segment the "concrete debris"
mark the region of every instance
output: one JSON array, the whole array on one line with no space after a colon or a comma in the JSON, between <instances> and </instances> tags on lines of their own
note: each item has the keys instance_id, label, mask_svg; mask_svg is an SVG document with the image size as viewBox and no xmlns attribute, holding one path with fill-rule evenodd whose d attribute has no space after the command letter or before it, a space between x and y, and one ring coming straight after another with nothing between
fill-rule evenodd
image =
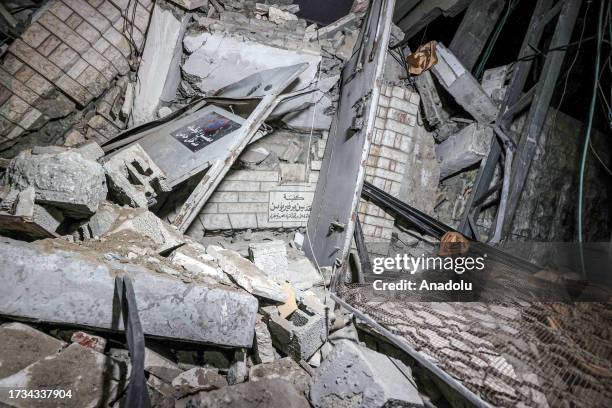
<instances>
[{"instance_id":1,"label":"concrete debris","mask_svg":"<svg viewBox=\"0 0 612 408\"><path fill-rule=\"evenodd\" d=\"M215 257L219 265L224 272L230 276L233 281L248 292L256 296L266 299L278 302L286 302L288 298L280 285L273 280L263 271L248 260L243 257L237 252L210 245L207 249L207 253Z\"/></svg>"},{"instance_id":2,"label":"concrete debris","mask_svg":"<svg viewBox=\"0 0 612 408\"><path fill-rule=\"evenodd\" d=\"M318 285L323 285L323 279L311 261L300 251L294 250L290 250L288 253L287 280L297 289L302 290L306 290Z\"/></svg>"},{"instance_id":3,"label":"concrete debris","mask_svg":"<svg viewBox=\"0 0 612 408\"><path fill-rule=\"evenodd\" d=\"M469 113L480 123L484 125L492 123L497 117L498 109L477 81L453 54L445 47L441 44L437 42L436 49L439 62L432 67L432 71L442 85L453 97L459 105Z\"/></svg>"},{"instance_id":4,"label":"concrete debris","mask_svg":"<svg viewBox=\"0 0 612 408\"><path fill-rule=\"evenodd\" d=\"M346 340L342 340L336 343L332 352L315 371L310 391L310 400L314 407L321 408L330 408L339 406L348 407L380 407L389 405L419 407L424 406L414 383L403 374L411 370L398 360L393 360L389 357ZM401 371L397 366L402 366Z\"/></svg>"},{"instance_id":5,"label":"concrete debris","mask_svg":"<svg viewBox=\"0 0 612 408\"><path fill-rule=\"evenodd\" d=\"M239 156L239 161L244 164L259 164L265 160L270 154L270 151L262 147L255 148L247 149Z\"/></svg>"},{"instance_id":6,"label":"concrete debris","mask_svg":"<svg viewBox=\"0 0 612 408\"><path fill-rule=\"evenodd\" d=\"M286 357L272 362L255 365L250 368L249 376L249 380L254 382L275 379L282 379L291 383L300 392L304 394L308 394L309 384L311 379L310 375L293 360L289 357Z\"/></svg>"},{"instance_id":7,"label":"concrete debris","mask_svg":"<svg viewBox=\"0 0 612 408\"><path fill-rule=\"evenodd\" d=\"M349 13L349 14L326 26L319 29L315 32L309 35L308 37L310 40L319 39L325 38L331 36L337 32L351 26L356 23L357 19L357 15L354 13Z\"/></svg>"},{"instance_id":8,"label":"concrete debris","mask_svg":"<svg viewBox=\"0 0 612 408\"><path fill-rule=\"evenodd\" d=\"M190 19L189 15L183 12L172 8L165 3L155 3L147 35L147 39L139 67L138 74L139 81L135 84L134 99L131 115L134 126L154 119L161 101L170 101L174 99L180 80L180 71L179 64L182 52L180 45L187 24Z\"/></svg>"},{"instance_id":9,"label":"concrete debris","mask_svg":"<svg viewBox=\"0 0 612 408\"><path fill-rule=\"evenodd\" d=\"M46 334L27 325L19 323L5 323L0 326L0 343L2 346L0 349L0 378L8 377L18 372L37 361L54 355L61 351L66 345L66 343Z\"/></svg>"},{"instance_id":10,"label":"concrete debris","mask_svg":"<svg viewBox=\"0 0 612 408\"><path fill-rule=\"evenodd\" d=\"M39 204L57 207L65 214L77 218L87 217L95 213L99 205L106 197L107 190L103 167L94 161L88 160L75 151L66 151L55 154L28 155L24 152L12 160L7 171L10 186L19 190L24 190L30 187L34 187L36 196L35 201Z\"/></svg>"},{"instance_id":11,"label":"concrete debris","mask_svg":"<svg viewBox=\"0 0 612 408\"><path fill-rule=\"evenodd\" d=\"M443 179L460 171L477 164L488 155L493 134L491 127L487 126L482 126L476 123L472 123L462 129L457 133L436 146L436 154L437 158L440 163L440 178Z\"/></svg>"},{"instance_id":12,"label":"concrete debris","mask_svg":"<svg viewBox=\"0 0 612 408\"><path fill-rule=\"evenodd\" d=\"M327 95L322 95L321 99L316 104L312 105L307 109L289 113L282 118L282 120L289 128L300 131L306 131L315 130L319 131L326 130L330 128L333 116L333 108L334 104L331 98Z\"/></svg>"},{"instance_id":13,"label":"concrete debris","mask_svg":"<svg viewBox=\"0 0 612 408\"><path fill-rule=\"evenodd\" d=\"M298 19L296 15L286 11L280 9L273 6L270 6L268 10L268 20L277 24L284 24L290 21L297 21Z\"/></svg>"},{"instance_id":14,"label":"concrete debris","mask_svg":"<svg viewBox=\"0 0 612 408\"><path fill-rule=\"evenodd\" d=\"M79 408L84 407L92 408L108 404L117 397L118 392L122 391L118 386L118 381L106 378L105 373L108 367L113 364L111 359L93 349L76 344L72 344L64 350L53 356L41 359L26 367L14 374L0 380L0 386L4 389L27 389L31 390L58 389L68 384L73 397L62 399L62 406ZM31 400L25 399L9 399L9 393L1 393L0 401L8 406L21 407L31 407Z\"/></svg>"},{"instance_id":15,"label":"concrete debris","mask_svg":"<svg viewBox=\"0 0 612 408\"><path fill-rule=\"evenodd\" d=\"M33 239L46 238L54 238L58 236L55 232L65 217L58 209L48 206L47 207L35 204L35 189L31 186L22 191L19 191L15 189L11 190L4 198L0 198L0 232L19 238Z\"/></svg>"},{"instance_id":16,"label":"concrete debris","mask_svg":"<svg viewBox=\"0 0 612 408\"><path fill-rule=\"evenodd\" d=\"M184 244L182 236L173 226L166 224L151 212L145 209L132 210L127 216L120 216L117 220L117 226L106 234L107 236L120 233L126 231L133 233L137 236L149 238L156 246L156 251L161 254L166 254Z\"/></svg>"},{"instance_id":17,"label":"concrete debris","mask_svg":"<svg viewBox=\"0 0 612 408\"><path fill-rule=\"evenodd\" d=\"M115 289L115 274L120 273L129 273L134 283L140 318L145 334L165 338L171 338L238 347L248 347L252 346L257 307L257 300L250 295L238 290L195 284L186 284L176 279L151 272L141 266L117 261L99 261L105 257L89 248L86 254L76 252L78 247L67 243L44 242L38 245L3 238L0 242L0 273L4 284L0 289L0 313L43 321L109 329L115 327L112 308ZM29 301L32 297L40 299L35 305ZM15 270L22 271L17 276Z\"/></svg>"},{"instance_id":18,"label":"concrete debris","mask_svg":"<svg viewBox=\"0 0 612 408\"><path fill-rule=\"evenodd\" d=\"M179 6L188 10L194 10L200 7L202 7L208 5L209 1L210 0L168 0L175 4Z\"/></svg>"},{"instance_id":19,"label":"concrete debris","mask_svg":"<svg viewBox=\"0 0 612 408\"><path fill-rule=\"evenodd\" d=\"M207 392L201 392L192 396L177 401L176 408L200 407L215 408L252 408L254 403L261 407L276 408L309 408L310 406L308 402L295 388L291 383L280 379L273 379L246 383L225 387L221 389Z\"/></svg>"},{"instance_id":20,"label":"concrete debris","mask_svg":"<svg viewBox=\"0 0 612 408\"><path fill-rule=\"evenodd\" d=\"M79 145L75 147L74 151L78 152L85 159L93 161L97 161L104 156L104 152L100 146L94 141L90 141Z\"/></svg>"},{"instance_id":21,"label":"concrete debris","mask_svg":"<svg viewBox=\"0 0 612 408\"><path fill-rule=\"evenodd\" d=\"M172 387L174 388L176 397L180 398L186 395L202 391L209 391L222 388L228 385L227 380L222 376L212 369L196 367L180 374L172 380Z\"/></svg>"},{"instance_id":22,"label":"concrete debris","mask_svg":"<svg viewBox=\"0 0 612 408\"><path fill-rule=\"evenodd\" d=\"M249 244L249 257L254 264L260 269L264 271L266 275L281 284L287 280L287 273L288 265L286 245L284 241L276 240L273 241Z\"/></svg>"},{"instance_id":23,"label":"concrete debris","mask_svg":"<svg viewBox=\"0 0 612 408\"><path fill-rule=\"evenodd\" d=\"M286 50L268 46L251 41L243 41L221 34L204 33L201 37L202 45L190 55L182 66L183 74L188 78L192 78L192 85L207 96L237 81L235 73L239 72L243 78L263 70L308 62L308 68L299 75L298 79L288 91L295 91L303 89L309 86L315 77L321 57L310 53Z\"/></svg>"},{"instance_id":24,"label":"concrete debris","mask_svg":"<svg viewBox=\"0 0 612 408\"><path fill-rule=\"evenodd\" d=\"M308 360L325 341L327 336L327 326L325 317L317 314L308 308L304 307L303 309L297 309L290 315L288 319L282 318L278 312L270 314L268 324L269 329L275 346L286 354L298 361L303 360Z\"/></svg>"},{"instance_id":25,"label":"concrete debris","mask_svg":"<svg viewBox=\"0 0 612 408\"><path fill-rule=\"evenodd\" d=\"M114 204L107 202L103 202L98 209L98 211L84 224L79 227L79 239L95 239L104 236L112 229L120 215L121 209Z\"/></svg>"},{"instance_id":26,"label":"concrete debris","mask_svg":"<svg viewBox=\"0 0 612 408\"><path fill-rule=\"evenodd\" d=\"M275 360L274 349L272 343L271 335L266 324L258 314L255 326L255 341L253 347L255 361L259 363L270 363Z\"/></svg>"},{"instance_id":27,"label":"concrete debris","mask_svg":"<svg viewBox=\"0 0 612 408\"><path fill-rule=\"evenodd\" d=\"M121 204L128 205L132 207L146 207L155 205L157 196L171 190L166 181L166 176L139 144L135 144L105 159L104 165L109 185L109 189L114 200Z\"/></svg>"},{"instance_id":28,"label":"concrete debris","mask_svg":"<svg viewBox=\"0 0 612 408\"><path fill-rule=\"evenodd\" d=\"M71 342L76 343L84 347L90 348L100 353L104 353L106 345L106 339L102 337L93 335L82 331L77 331L72 334L71 338Z\"/></svg>"},{"instance_id":29,"label":"concrete debris","mask_svg":"<svg viewBox=\"0 0 612 408\"><path fill-rule=\"evenodd\" d=\"M186 245L175 250L168 258L173 264L181 267L190 274L209 277L226 284L230 284L230 280L218 266L213 257L203 252L201 253L197 253L188 247Z\"/></svg>"},{"instance_id":30,"label":"concrete debris","mask_svg":"<svg viewBox=\"0 0 612 408\"><path fill-rule=\"evenodd\" d=\"M248 368L245 361L241 359L242 360L237 360L232 363L229 368L227 375L227 380L230 385L233 385L245 382L247 380L249 373Z\"/></svg>"},{"instance_id":31,"label":"concrete debris","mask_svg":"<svg viewBox=\"0 0 612 408\"><path fill-rule=\"evenodd\" d=\"M290 163L294 163L298 161L298 160L302 154L304 147L303 143L295 140L290 140L287 148L279 158L284 161L286 161Z\"/></svg>"}]
</instances>

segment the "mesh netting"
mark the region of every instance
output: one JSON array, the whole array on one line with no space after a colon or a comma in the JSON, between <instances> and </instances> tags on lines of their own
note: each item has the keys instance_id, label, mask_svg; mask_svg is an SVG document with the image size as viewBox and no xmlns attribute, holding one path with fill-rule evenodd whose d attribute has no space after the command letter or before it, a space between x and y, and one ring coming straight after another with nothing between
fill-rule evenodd
<instances>
[{"instance_id":1,"label":"mesh netting","mask_svg":"<svg viewBox=\"0 0 612 408\"><path fill-rule=\"evenodd\" d=\"M534 301L532 289L539 285L543 291L550 291L551 283L524 277L516 272L512 275L503 274L507 279L497 280L482 291L480 302L464 302L444 301L442 293L437 301L415 299L414 295L396 294L382 298L373 293L371 284L345 284L338 287L338 295L346 301L404 339L413 347L486 401L495 406L512 407L612 407L612 308L609 303L593 302L552 302Z\"/></svg>"}]
</instances>

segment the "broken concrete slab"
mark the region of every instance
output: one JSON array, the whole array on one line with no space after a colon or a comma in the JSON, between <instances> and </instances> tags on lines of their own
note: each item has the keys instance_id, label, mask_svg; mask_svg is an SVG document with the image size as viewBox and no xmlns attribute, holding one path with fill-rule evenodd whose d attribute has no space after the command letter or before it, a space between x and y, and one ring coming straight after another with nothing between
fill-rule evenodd
<instances>
[{"instance_id":1,"label":"broken concrete slab","mask_svg":"<svg viewBox=\"0 0 612 408\"><path fill-rule=\"evenodd\" d=\"M287 280L287 271L288 265L286 245L284 241L278 240L270 241L249 244L249 257L253 263L269 277L281 284Z\"/></svg>"},{"instance_id":2,"label":"broken concrete slab","mask_svg":"<svg viewBox=\"0 0 612 408\"><path fill-rule=\"evenodd\" d=\"M189 56L182 67L183 73L186 77L191 79L191 83L202 92L209 95L235 82L237 73L239 73L239 77L245 77L267 69L282 67L303 63L308 63L308 68L300 74L289 91L295 91L303 89L309 86L315 77L321 57L312 53L286 50L268 46L248 40L244 41L219 33L204 33L200 38L203 44Z\"/></svg>"},{"instance_id":3,"label":"broken concrete slab","mask_svg":"<svg viewBox=\"0 0 612 408\"><path fill-rule=\"evenodd\" d=\"M268 20L277 24L284 24L290 21L297 21L298 17L296 15L286 11L284 11L279 8L272 6L268 7Z\"/></svg>"},{"instance_id":4,"label":"broken concrete slab","mask_svg":"<svg viewBox=\"0 0 612 408\"><path fill-rule=\"evenodd\" d=\"M260 269L248 260L242 257L238 252L226 249L216 246L211 245L207 247L207 253L215 257L219 265L224 272L229 275L234 282L253 295L278 302L283 302L287 301L287 296L280 285L271 279Z\"/></svg>"},{"instance_id":5,"label":"broken concrete slab","mask_svg":"<svg viewBox=\"0 0 612 408\"><path fill-rule=\"evenodd\" d=\"M325 341L327 336L327 328L325 316L320 315L307 308L295 310L287 319L282 318L278 312L269 314L268 326L273 340L273 344L279 349L296 360L308 360Z\"/></svg>"},{"instance_id":6,"label":"broken concrete slab","mask_svg":"<svg viewBox=\"0 0 612 408\"><path fill-rule=\"evenodd\" d=\"M462 129L457 133L436 146L436 156L440 164L440 178L443 179L460 171L480 163L482 159L486 158L490 149L490 145L493 135L493 129L489 126L483 126L476 123L472 123Z\"/></svg>"},{"instance_id":7,"label":"broken concrete slab","mask_svg":"<svg viewBox=\"0 0 612 408\"><path fill-rule=\"evenodd\" d=\"M262 162L270 155L270 151L263 147L258 147L256 148L247 149L239 156L239 161L244 164L252 164L256 165Z\"/></svg>"},{"instance_id":8,"label":"broken concrete slab","mask_svg":"<svg viewBox=\"0 0 612 408\"><path fill-rule=\"evenodd\" d=\"M300 251L290 250L288 253L287 280L297 289L302 290L306 290L318 285L323 285L323 278L309 259Z\"/></svg>"},{"instance_id":9,"label":"broken concrete slab","mask_svg":"<svg viewBox=\"0 0 612 408\"><path fill-rule=\"evenodd\" d=\"M286 149L279 158L284 161L286 161L289 163L294 163L298 161L304 149L304 145L302 142L295 140L290 140L288 145Z\"/></svg>"},{"instance_id":10,"label":"broken concrete slab","mask_svg":"<svg viewBox=\"0 0 612 408\"><path fill-rule=\"evenodd\" d=\"M134 233L138 236L146 237L152 240L156 245L156 251L161 254L166 254L184 244L184 240L181 234L171 225L165 223L154 214L146 209L135 209L127 216L123 215L117 218L116 227L105 235L110 236L125 231L129 231Z\"/></svg>"},{"instance_id":11,"label":"broken concrete slab","mask_svg":"<svg viewBox=\"0 0 612 408\"><path fill-rule=\"evenodd\" d=\"M291 383L280 379L272 379L253 382L248 382L236 385L225 387L221 389L207 392L202 392L177 401L175 408L201 407L214 408L252 408L255 401L258 406L270 408L309 408L310 406L308 402L295 388Z\"/></svg>"},{"instance_id":12,"label":"broken concrete slab","mask_svg":"<svg viewBox=\"0 0 612 408\"><path fill-rule=\"evenodd\" d=\"M311 379L310 375L299 366L294 360L289 357L286 357L273 362L260 364L250 367L249 380L254 382L273 379L283 379L293 384L298 391L305 394L308 392L310 380Z\"/></svg>"},{"instance_id":13,"label":"broken concrete slab","mask_svg":"<svg viewBox=\"0 0 612 408\"><path fill-rule=\"evenodd\" d=\"M367 348L346 340L338 341L327 359L315 370L310 390L310 400L314 407L321 408L332 408L338 406L372 408L384 406L388 404L400 406L420 407L424 405L412 378L408 379L404 373L411 371L401 362ZM397 367L402 365L402 371Z\"/></svg>"},{"instance_id":14,"label":"broken concrete slab","mask_svg":"<svg viewBox=\"0 0 612 408\"><path fill-rule=\"evenodd\" d=\"M230 288L185 283L169 276L153 273L141 266L117 261L99 261L105 257L88 248L86 253L78 252L79 246L57 241L42 241L38 244L31 244L0 237L0 277L4 283L0 288L0 314L51 322L108 329L122 330L123 323L113 317L113 302L115 291L115 275L125 273L132 278L141 321L145 335L235 347L252 347L258 301L248 293ZM37 302L30 302L33 297Z\"/></svg>"},{"instance_id":15,"label":"broken concrete slab","mask_svg":"<svg viewBox=\"0 0 612 408\"><path fill-rule=\"evenodd\" d=\"M172 387L174 388L176 397L180 398L188 394L192 394L201 391L209 391L222 388L228 385L227 380L213 369L198 367L196 367L180 374L172 380Z\"/></svg>"},{"instance_id":16,"label":"broken concrete slab","mask_svg":"<svg viewBox=\"0 0 612 408\"><path fill-rule=\"evenodd\" d=\"M96 161L103 157L105 154L101 147L94 141L90 141L80 145L73 150L77 152L86 159L89 160Z\"/></svg>"},{"instance_id":17,"label":"broken concrete slab","mask_svg":"<svg viewBox=\"0 0 612 408\"><path fill-rule=\"evenodd\" d=\"M82 157L79 153L72 151L68 151L57 154L49 154L33 155L21 154L12 160L7 171L9 183L12 187L23 190L29 187L34 187L36 194L36 204L50 205L59 208L66 214L77 218L90 216L96 211L100 203L106 198L107 190L104 170L100 164Z\"/></svg>"},{"instance_id":18,"label":"broken concrete slab","mask_svg":"<svg viewBox=\"0 0 612 408\"><path fill-rule=\"evenodd\" d=\"M121 209L117 206L108 202L103 202L99 207L97 212L91 217L87 223L80 227L82 229L81 234L84 237L93 237L91 238L101 237L109 232L119 217Z\"/></svg>"},{"instance_id":19,"label":"broken concrete slab","mask_svg":"<svg viewBox=\"0 0 612 408\"><path fill-rule=\"evenodd\" d=\"M179 6L188 10L194 10L200 7L207 5L209 2L209 0L169 0L173 3Z\"/></svg>"},{"instance_id":20,"label":"broken concrete slab","mask_svg":"<svg viewBox=\"0 0 612 408\"><path fill-rule=\"evenodd\" d=\"M498 111L496 106L469 71L465 69L461 63L445 46L437 42L436 49L439 62L432 67L432 71L445 89L451 94L458 104L475 118L479 122L486 125L492 123L496 118Z\"/></svg>"},{"instance_id":21,"label":"broken concrete slab","mask_svg":"<svg viewBox=\"0 0 612 408\"><path fill-rule=\"evenodd\" d=\"M259 363L272 363L275 359L275 352L272 343L271 335L267 327L261 316L258 313L255 328L255 341L253 346L255 361Z\"/></svg>"},{"instance_id":22,"label":"broken concrete slab","mask_svg":"<svg viewBox=\"0 0 612 408\"><path fill-rule=\"evenodd\" d=\"M173 100L180 81L180 74L179 63L182 52L181 41L190 17L189 15L164 3L155 3L147 33L147 39L139 67L138 74L139 81L135 84L134 99L131 117L134 125L148 122L154 119L161 100Z\"/></svg>"},{"instance_id":23,"label":"broken concrete slab","mask_svg":"<svg viewBox=\"0 0 612 408\"><path fill-rule=\"evenodd\" d=\"M0 378L4 378L14 374L37 361L56 354L62 350L67 344L30 326L20 323L7 323L0 326L0 343L2 346L0 349Z\"/></svg>"},{"instance_id":24,"label":"broken concrete slab","mask_svg":"<svg viewBox=\"0 0 612 408\"><path fill-rule=\"evenodd\" d=\"M307 36L307 38L311 40L318 39L326 38L331 36L337 32L348 28L351 29L355 29L352 26L356 25L357 15L351 12L332 23L325 26L319 29Z\"/></svg>"},{"instance_id":25,"label":"broken concrete slab","mask_svg":"<svg viewBox=\"0 0 612 408\"><path fill-rule=\"evenodd\" d=\"M31 390L56 389L64 389L68 391L66 385L70 386L71 398L61 398L61 406L79 408L88 407L92 408L108 404L116 398L119 391L118 382L106 377L107 369L113 364L112 360L104 355L93 350L75 343L71 345L56 355L42 359L28 366L16 373L0 380L0 387L4 389L27 389ZM10 399L9 393L1 393L0 402L13 407L32 407L32 401L28 399Z\"/></svg>"},{"instance_id":26,"label":"broken concrete slab","mask_svg":"<svg viewBox=\"0 0 612 408\"><path fill-rule=\"evenodd\" d=\"M184 246L177 249L168 257L168 260L174 264L181 267L191 274L198 276L203 276L212 278L219 282L230 284L230 280L214 261L214 258L204 253L198 254Z\"/></svg>"},{"instance_id":27,"label":"broken concrete slab","mask_svg":"<svg viewBox=\"0 0 612 408\"><path fill-rule=\"evenodd\" d=\"M333 117L333 108L334 104L332 100L328 95L324 94L319 101L306 109L292 112L283 116L282 120L286 125L292 129L300 131L321 130L329 130Z\"/></svg>"}]
</instances>

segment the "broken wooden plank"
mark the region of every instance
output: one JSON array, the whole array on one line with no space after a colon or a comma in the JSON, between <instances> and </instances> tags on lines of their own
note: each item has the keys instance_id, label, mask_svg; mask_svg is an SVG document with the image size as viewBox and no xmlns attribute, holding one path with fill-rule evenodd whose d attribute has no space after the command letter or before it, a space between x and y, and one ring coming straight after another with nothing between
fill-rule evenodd
<instances>
[{"instance_id":1,"label":"broken wooden plank","mask_svg":"<svg viewBox=\"0 0 612 408\"><path fill-rule=\"evenodd\" d=\"M266 94L240 128L239 133L228 146L224 157L218 157L207 173L199 183L183 205L172 223L182 232L186 231L235 161L257 132L271 113L277 106L283 98L279 94L307 68L308 63L293 65L294 71L292 75L283 75L282 81L278 83L276 87Z\"/></svg>"},{"instance_id":2,"label":"broken wooden plank","mask_svg":"<svg viewBox=\"0 0 612 408\"><path fill-rule=\"evenodd\" d=\"M330 266L338 261L344 262L348 254L353 235L354 223L365 173L365 165L373 135L374 123L390 35L391 21L395 0L377 0L372 2L358 39L353 55L343 70L340 100L331 128L308 224L308 239L304 248L308 257L320 266Z\"/></svg>"}]
</instances>

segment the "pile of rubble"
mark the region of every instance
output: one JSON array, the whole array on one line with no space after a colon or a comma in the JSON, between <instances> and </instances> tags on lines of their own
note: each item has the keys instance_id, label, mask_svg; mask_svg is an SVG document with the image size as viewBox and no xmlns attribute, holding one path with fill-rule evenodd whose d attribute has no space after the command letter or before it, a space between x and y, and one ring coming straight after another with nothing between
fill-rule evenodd
<instances>
[{"instance_id":1,"label":"pile of rubble","mask_svg":"<svg viewBox=\"0 0 612 408\"><path fill-rule=\"evenodd\" d=\"M121 330L114 311L116 276L127 275L132 279L140 319L145 335L154 339L145 354L148 391L154 406L252 406L254 400L268 407L347 406L382 406L388 401L400 401L420 407L421 399L406 365L361 345L351 315L336 308L328 296L331 268L316 269L300 250L300 232L289 245L278 239L250 242L238 252L229 245L201 245L146 209L149 185L163 186L163 180L140 185L140 189L121 188L117 174L123 171L109 162L101 164L102 152L98 144L91 142L75 148L37 148L23 152L6 165L6 182L0 200L3 237L0 241L3 283L0 293L0 314L46 323L37 328L13 321L0 325L0 387L36 389L61 388L72 391L74 397L67 406L121 406L132 370L124 339L114 331ZM156 171L136 166L152 180ZM144 208L127 199L142 197Z\"/></svg>"}]
</instances>

